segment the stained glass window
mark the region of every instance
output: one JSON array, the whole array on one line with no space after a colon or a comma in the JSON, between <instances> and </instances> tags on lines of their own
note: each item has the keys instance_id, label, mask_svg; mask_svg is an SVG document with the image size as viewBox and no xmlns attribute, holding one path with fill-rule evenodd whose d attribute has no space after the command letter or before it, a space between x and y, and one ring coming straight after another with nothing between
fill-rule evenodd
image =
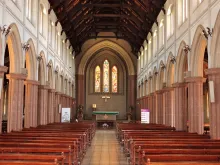
<instances>
[{"instance_id":1,"label":"stained glass window","mask_svg":"<svg viewBox=\"0 0 220 165\"><path fill-rule=\"evenodd\" d=\"M95 71L95 92L101 92L101 86L100 75L101 75L100 71L100 67L98 66L96 66Z\"/></svg>"},{"instance_id":2,"label":"stained glass window","mask_svg":"<svg viewBox=\"0 0 220 165\"><path fill-rule=\"evenodd\" d=\"M103 66L103 92L109 92L109 64L108 60L105 60Z\"/></svg>"},{"instance_id":3,"label":"stained glass window","mask_svg":"<svg viewBox=\"0 0 220 165\"><path fill-rule=\"evenodd\" d=\"M117 80L118 82L117 77L117 68L118 67L114 66L112 68L112 91L113 93L117 93Z\"/></svg>"}]
</instances>

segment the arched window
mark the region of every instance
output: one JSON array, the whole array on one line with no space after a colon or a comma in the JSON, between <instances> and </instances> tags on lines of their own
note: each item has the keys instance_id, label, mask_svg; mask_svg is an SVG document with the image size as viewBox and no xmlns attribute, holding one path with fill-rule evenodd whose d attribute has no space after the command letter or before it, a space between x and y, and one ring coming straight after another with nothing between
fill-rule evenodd
<instances>
[{"instance_id":1,"label":"arched window","mask_svg":"<svg viewBox=\"0 0 220 165\"><path fill-rule=\"evenodd\" d=\"M155 57L157 50L157 30L155 30L153 36L153 53Z\"/></svg>"},{"instance_id":2,"label":"arched window","mask_svg":"<svg viewBox=\"0 0 220 165\"><path fill-rule=\"evenodd\" d=\"M43 33L43 5L40 5L40 11L39 15L40 13L39 20L39 31L42 35Z\"/></svg>"},{"instance_id":3,"label":"arched window","mask_svg":"<svg viewBox=\"0 0 220 165\"><path fill-rule=\"evenodd\" d=\"M101 77L101 71L99 66L96 66L95 71L95 92L101 92L101 80L100 75Z\"/></svg>"},{"instance_id":4,"label":"arched window","mask_svg":"<svg viewBox=\"0 0 220 165\"><path fill-rule=\"evenodd\" d=\"M112 91L113 93L117 93L118 89L118 73L117 68L118 67L114 66L112 68Z\"/></svg>"},{"instance_id":5,"label":"arched window","mask_svg":"<svg viewBox=\"0 0 220 165\"><path fill-rule=\"evenodd\" d=\"M32 0L26 0L26 8L27 12L26 10L26 17L30 20L28 21L32 21Z\"/></svg>"},{"instance_id":6,"label":"arched window","mask_svg":"<svg viewBox=\"0 0 220 165\"><path fill-rule=\"evenodd\" d=\"M164 21L163 18L160 22L159 31L159 48L161 48L164 44Z\"/></svg>"},{"instance_id":7,"label":"arched window","mask_svg":"<svg viewBox=\"0 0 220 165\"><path fill-rule=\"evenodd\" d=\"M168 38L173 34L174 30L174 18L173 9L173 5L171 4L168 9L167 14L167 38Z\"/></svg>"},{"instance_id":8,"label":"arched window","mask_svg":"<svg viewBox=\"0 0 220 165\"><path fill-rule=\"evenodd\" d=\"M149 39L148 50L148 65L151 61L151 58L152 54L151 49L152 49L151 45L152 47L151 39Z\"/></svg>"},{"instance_id":9,"label":"arched window","mask_svg":"<svg viewBox=\"0 0 220 165\"><path fill-rule=\"evenodd\" d=\"M105 60L103 64L103 92L109 92L109 64L108 60Z\"/></svg>"}]
</instances>

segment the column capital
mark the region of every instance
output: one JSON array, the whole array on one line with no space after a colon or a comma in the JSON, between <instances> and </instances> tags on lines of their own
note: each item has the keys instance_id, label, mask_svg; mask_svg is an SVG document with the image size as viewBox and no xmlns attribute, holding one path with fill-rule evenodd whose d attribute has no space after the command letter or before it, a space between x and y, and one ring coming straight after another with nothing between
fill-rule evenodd
<instances>
[{"instance_id":1,"label":"column capital","mask_svg":"<svg viewBox=\"0 0 220 165\"><path fill-rule=\"evenodd\" d=\"M57 91L54 89L49 89L48 91L52 93L55 93Z\"/></svg>"},{"instance_id":2,"label":"column capital","mask_svg":"<svg viewBox=\"0 0 220 165\"><path fill-rule=\"evenodd\" d=\"M13 79L24 80L28 77L27 76L26 74L14 73L9 73L11 74L7 74L6 77L8 79Z\"/></svg>"},{"instance_id":3,"label":"column capital","mask_svg":"<svg viewBox=\"0 0 220 165\"><path fill-rule=\"evenodd\" d=\"M35 80L25 80L24 84L25 82L25 85L29 84L36 85L40 85L40 82Z\"/></svg>"},{"instance_id":4,"label":"column capital","mask_svg":"<svg viewBox=\"0 0 220 165\"><path fill-rule=\"evenodd\" d=\"M62 95L62 93L60 92L55 92L56 95Z\"/></svg>"},{"instance_id":5,"label":"column capital","mask_svg":"<svg viewBox=\"0 0 220 165\"><path fill-rule=\"evenodd\" d=\"M180 83L177 82L177 83L172 84L172 87L176 88L181 87L186 87L187 85L188 84L184 82Z\"/></svg>"},{"instance_id":6,"label":"column capital","mask_svg":"<svg viewBox=\"0 0 220 165\"><path fill-rule=\"evenodd\" d=\"M199 82L197 83L201 82L202 82L202 83L206 81L206 78L202 77L188 77L184 80L186 80L186 82L192 83L195 82Z\"/></svg>"},{"instance_id":7,"label":"column capital","mask_svg":"<svg viewBox=\"0 0 220 165\"><path fill-rule=\"evenodd\" d=\"M39 85L39 88L42 89L47 89L47 90L51 88L47 85Z\"/></svg>"},{"instance_id":8,"label":"column capital","mask_svg":"<svg viewBox=\"0 0 220 165\"><path fill-rule=\"evenodd\" d=\"M159 90L155 91L156 94L160 94L164 93L164 90Z\"/></svg>"},{"instance_id":9,"label":"column capital","mask_svg":"<svg viewBox=\"0 0 220 165\"><path fill-rule=\"evenodd\" d=\"M163 92L168 92L174 90L174 88L172 87L166 87L161 90Z\"/></svg>"},{"instance_id":10,"label":"column capital","mask_svg":"<svg viewBox=\"0 0 220 165\"><path fill-rule=\"evenodd\" d=\"M206 76L207 75L220 74L220 68L209 68L211 69L206 69L205 72Z\"/></svg>"},{"instance_id":11,"label":"column capital","mask_svg":"<svg viewBox=\"0 0 220 165\"><path fill-rule=\"evenodd\" d=\"M7 72L8 68L9 67L4 66L0 66L0 77L3 77L5 72Z\"/></svg>"}]
</instances>

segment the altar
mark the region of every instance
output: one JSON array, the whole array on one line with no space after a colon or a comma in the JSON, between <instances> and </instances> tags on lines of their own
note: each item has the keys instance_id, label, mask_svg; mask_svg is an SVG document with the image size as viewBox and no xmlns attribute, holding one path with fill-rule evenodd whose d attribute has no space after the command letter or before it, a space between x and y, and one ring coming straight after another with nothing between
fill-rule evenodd
<instances>
[{"instance_id":1,"label":"altar","mask_svg":"<svg viewBox=\"0 0 220 165\"><path fill-rule=\"evenodd\" d=\"M103 124L108 124L108 125L113 127L115 125L116 117L119 113L120 112L110 111L93 111L92 113L95 117L96 123L97 121L97 126L99 126Z\"/></svg>"}]
</instances>

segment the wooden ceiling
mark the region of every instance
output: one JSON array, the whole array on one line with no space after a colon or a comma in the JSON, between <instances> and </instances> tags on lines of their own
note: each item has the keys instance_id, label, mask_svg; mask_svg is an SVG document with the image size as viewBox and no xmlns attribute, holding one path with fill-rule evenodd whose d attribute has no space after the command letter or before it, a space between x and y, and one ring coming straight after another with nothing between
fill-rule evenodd
<instances>
[{"instance_id":1,"label":"wooden ceiling","mask_svg":"<svg viewBox=\"0 0 220 165\"><path fill-rule=\"evenodd\" d=\"M151 32L151 28L154 22L158 24L156 19L161 9L165 12L163 6L166 0L49 0L51 6L49 12L53 9L56 14L58 19L55 24L56 26L59 21L61 23L63 30L66 34L68 40L69 39L74 50L76 55L81 52L81 47L85 41L89 39L104 38L114 38L123 39L129 42L132 48L133 53L137 54L141 47L149 32ZM116 36L97 36L101 32L113 32Z\"/></svg>"}]
</instances>

